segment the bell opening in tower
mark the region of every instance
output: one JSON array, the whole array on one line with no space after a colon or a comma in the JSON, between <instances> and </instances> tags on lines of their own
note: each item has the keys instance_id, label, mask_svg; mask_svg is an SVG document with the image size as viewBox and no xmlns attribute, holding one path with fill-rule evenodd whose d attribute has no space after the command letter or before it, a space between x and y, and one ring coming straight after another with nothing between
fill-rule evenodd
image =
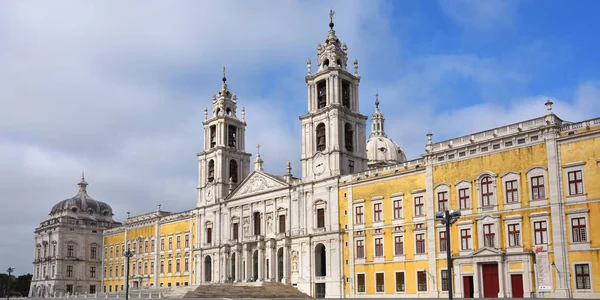
<instances>
[{"instance_id":1,"label":"bell opening in tower","mask_svg":"<svg viewBox=\"0 0 600 300\"><path fill-rule=\"evenodd\" d=\"M237 129L235 126L231 125L229 125L228 128L228 146L231 147L236 147L236 135Z\"/></svg>"},{"instance_id":2,"label":"bell opening in tower","mask_svg":"<svg viewBox=\"0 0 600 300\"><path fill-rule=\"evenodd\" d=\"M238 179L237 172L238 174L238 166L236 161L232 159L231 161L230 159L229 171L230 175L230 179L233 184L237 183Z\"/></svg>"},{"instance_id":3,"label":"bell opening in tower","mask_svg":"<svg viewBox=\"0 0 600 300\"><path fill-rule=\"evenodd\" d=\"M350 123L346 123L344 128L344 132L345 148L348 152L353 152L354 149L353 144L353 138L354 132Z\"/></svg>"},{"instance_id":4,"label":"bell opening in tower","mask_svg":"<svg viewBox=\"0 0 600 300\"><path fill-rule=\"evenodd\" d=\"M347 108L350 108L350 83L349 85L348 81L343 81L342 84L342 105Z\"/></svg>"},{"instance_id":5,"label":"bell opening in tower","mask_svg":"<svg viewBox=\"0 0 600 300\"><path fill-rule=\"evenodd\" d=\"M324 151L326 147L326 131L325 126L322 122L317 126L316 133L316 137L317 151Z\"/></svg>"},{"instance_id":6,"label":"bell opening in tower","mask_svg":"<svg viewBox=\"0 0 600 300\"><path fill-rule=\"evenodd\" d=\"M216 127L217 126L213 125L211 126L210 127L210 148L214 148L216 145Z\"/></svg>"},{"instance_id":7,"label":"bell opening in tower","mask_svg":"<svg viewBox=\"0 0 600 300\"><path fill-rule=\"evenodd\" d=\"M319 109L324 108L327 104L327 99L326 101L327 95L327 91L326 84L324 80L321 81L317 83L318 99L317 98L318 103L318 107Z\"/></svg>"},{"instance_id":8,"label":"bell opening in tower","mask_svg":"<svg viewBox=\"0 0 600 300\"><path fill-rule=\"evenodd\" d=\"M208 180L209 182L213 182L214 178L215 165L214 160L211 159L209 162L208 167Z\"/></svg>"}]
</instances>

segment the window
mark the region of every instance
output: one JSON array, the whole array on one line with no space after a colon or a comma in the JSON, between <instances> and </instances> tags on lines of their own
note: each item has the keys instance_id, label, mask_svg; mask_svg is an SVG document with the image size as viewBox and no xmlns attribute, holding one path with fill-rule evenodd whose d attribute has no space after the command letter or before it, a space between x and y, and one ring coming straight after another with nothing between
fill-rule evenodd
<instances>
[{"instance_id":1,"label":"window","mask_svg":"<svg viewBox=\"0 0 600 300\"><path fill-rule=\"evenodd\" d=\"M568 172L569 194L570 195L578 195L583 194L583 187L582 172L581 170L578 170L574 171Z\"/></svg>"},{"instance_id":2,"label":"window","mask_svg":"<svg viewBox=\"0 0 600 300\"><path fill-rule=\"evenodd\" d=\"M326 129L324 123L319 123L316 129L316 139L317 151L324 151L326 147Z\"/></svg>"},{"instance_id":3,"label":"window","mask_svg":"<svg viewBox=\"0 0 600 300\"><path fill-rule=\"evenodd\" d=\"M531 181L532 197L533 200L540 200L545 199L545 191L544 180L544 176L534 176L536 177L531 177Z\"/></svg>"},{"instance_id":4,"label":"window","mask_svg":"<svg viewBox=\"0 0 600 300\"><path fill-rule=\"evenodd\" d=\"M427 291L427 283L426 272L424 271L417 271L417 279L418 291L420 292Z\"/></svg>"},{"instance_id":5,"label":"window","mask_svg":"<svg viewBox=\"0 0 600 300\"><path fill-rule=\"evenodd\" d=\"M184 272L188 272L189 270L189 258L185 258L184 261Z\"/></svg>"},{"instance_id":6,"label":"window","mask_svg":"<svg viewBox=\"0 0 600 300\"><path fill-rule=\"evenodd\" d=\"M285 233L286 229L286 216L282 214L283 215L279 215L279 233Z\"/></svg>"},{"instance_id":7,"label":"window","mask_svg":"<svg viewBox=\"0 0 600 300\"><path fill-rule=\"evenodd\" d=\"M228 146L231 147L236 147L236 143L237 129L235 126L231 125L229 125L228 128Z\"/></svg>"},{"instance_id":8,"label":"window","mask_svg":"<svg viewBox=\"0 0 600 300\"><path fill-rule=\"evenodd\" d=\"M235 240L239 239L239 222L238 224L237 222L233 224L233 239Z\"/></svg>"},{"instance_id":9,"label":"window","mask_svg":"<svg viewBox=\"0 0 600 300\"><path fill-rule=\"evenodd\" d=\"M536 245L541 244L545 244L548 242L547 231L547 225L546 221L536 221L538 222L534 222L534 235L535 243Z\"/></svg>"},{"instance_id":10,"label":"window","mask_svg":"<svg viewBox=\"0 0 600 300\"><path fill-rule=\"evenodd\" d=\"M67 284L66 286L66 290L68 294L72 294L73 292L73 285L71 284Z\"/></svg>"},{"instance_id":11,"label":"window","mask_svg":"<svg viewBox=\"0 0 600 300\"><path fill-rule=\"evenodd\" d=\"M404 272L397 272L395 273L396 287L396 292L405 292L405 281Z\"/></svg>"},{"instance_id":12,"label":"window","mask_svg":"<svg viewBox=\"0 0 600 300\"><path fill-rule=\"evenodd\" d=\"M459 189L459 205L461 210L466 209L470 209L470 199L469 188L461 188L463 189Z\"/></svg>"},{"instance_id":13,"label":"window","mask_svg":"<svg viewBox=\"0 0 600 300\"><path fill-rule=\"evenodd\" d=\"M172 237L169 237L168 240L168 250L172 250Z\"/></svg>"},{"instance_id":14,"label":"window","mask_svg":"<svg viewBox=\"0 0 600 300\"><path fill-rule=\"evenodd\" d=\"M493 205L493 199L492 182L491 178L486 176L482 179L481 183L482 199L482 206L484 207L488 207Z\"/></svg>"},{"instance_id":15,"label":"window","mask_svg":"<svg viewBox=\"0 0 600 300\"><path fill-rule=\"evenodd\" d=\"M344 127L344 142L346 151L351 152L353 152L353 136L354 132L352 128L352 125L348 123L346 123Z\"/></svg>"},{"instance_id":16,"label":"window","mask_svg":"<svg viewBox=\"0 0 600 300\"><path fill-rule=\"evenodd\" d=\"M375 203L374 205L373 203L374 217L374 222L381 222L382 220L382 203Z\"/></svg>"},{"instance_id":17,"label":"window","mask_svg":"<svg viewBox=\"0 0 600 300\"><path fill-rule=\"evenodd\" d=\"M425 254L425 235L424 233L420 233L415 235L416 239L416 253L419 254Z\"/></svg>"},{"instance_id":18,"label":"window","mask_svg":"<svg viewBox=\"0 0 600 300\"><path fill-rule=\"evenodd\" d=\"M449 209L448 204L448 192L444 191L445 192L439 192L438 195L438 211L445 211Z\"/></svg>"},{"instance_id":19,"label":"window","mask_svg":"<svg viewBox=\"0 0 600 300\"><path fill-rule=\"evenodd\" d=\"M95 278L96 276L96 267L90 267L90 278Z\"/></svg>"},{"instance_id":20,"label":"window","mask_svg":"<svg viewBox=\"0 0 600 300\"><path fill-rule=\"evenodd\" d=\"M327 105L327 90L326 83L324 80L317 83L317 107L318 109L323 108Z\"/></svg>"},{"instance_id":21,"label":"window","mask_svg":"<svg viewBox=\"0 0 600 300\"><path fill-rule=\"evenodd\" d=\"M471 246L471 229L462 229L460 230L461 236L461 250L467 250L471 249L470 244Z\"/></svg>"},{"instance_id":22,"label":"window","mask_svg":"<svg viewBox=\"0 0 600 300\"><path fill-rule=\"evenodd\" d=\"M214 160L211 159L208 164L208 180L209 182L213 182L215 174L215 164Z\"/></svg>"},{"instance_id":23,"label":"window","mask_svg":"<svg viewBox=\"0 0 600 300\"><path fill-rule=\"evenodd\" d=\"M155 250L155 241L153 240L151 240L151 252L154 252Z\"/></svg>"},{"instance_id":24,"label":"window","mask_svg":"<svg viewBox=\"0 0 600 300\"><path fill-rule=\"evenodd\" d=\"M375 257L382 257L383 255L383 238L376 238L375 241Z\"/></svg>"},{"instance_id":25,"label":"window","mask_svg":"<svg viewBox=\"0 0 600 300\"><path fill-rule=\"evenodd\" d=\"M206 242L207 244L211 244L212 242L212 228L207 228L206 231Z\"/></svg>"},{"instance_id":26,"label":"window","mask_svg":"<svg viewBox=\"0 0 600 300\"><path fill-rule=\"evenodd\" d=\"M590 277L589 264L575 264L576 285L576 289L591 289L591 282Z\"/></svg>"},{"instance_id":27,"label":"window","mask_svg":"<svg viewBox=\"0 0 600 300\"><path fill-rule=\"evenodd\" d=\"M365 255L364 248L364 241L362 240L357 240L356 243L356 258L360 258L360 259L364 258L364 253Z\"/></svg>"},{"instance_id":28,"label":"window","mask_svg":"<svg viewBox=\"0 0 600 300\"><path fill-rule=\"evenodd\" d=\"M167 269L167 271L168 273L172 273L172 260L168 260Z\"/></svg>"},{"instance_id":29,"label":"window","mask_svg":"<svg viewBox=\"0 0 600 300\"><path fill-rule=\"evenodd\" d=\"M68 245L67 248L67 257L74 257L74 246L72 245Z\"/></svg>"},{"instance_id":30,"label":"window","mask_svg":"<svg viewBox=\"0 0 600 300\"><path fill-rule=\"evenodd\" d=\"M69 277L73 277L73 267L72 265L68 265L67 268L67 272L66 276Z\"/></svg>"},{"instance_id":31,"label":"window","mask_svg":"<svg viewBox=\"0 0 600 300\"><path fill-rule=\"evenodd\" d=\"M97 247L93 246L90 249L90 258L92 259L96 259L97 257Z\"/></svg>"},{"instance_id":32,"label":"window","mask_svg":"<svg viewBox=\"0 0 600 300\"><path fill-rule=\"evenodd\" d=\"M518 224L510 224L509 223L508 228L509 247L516 247L520 246L520 225Z\"/></svg>"},{"instance_id":33,"label":"window","mask_svg":"<svg viewBox=\"0 0 600 300\"><path fill-rule=\"evenodd\" d=\"M317 228L324 228L325 226L325 210L324 208L320 208L318 209L317 210Z\"/></svg>"},{"instance_id":34,"label":"window","mask_svg":"<svg viewBox=\"0 0 600 300\"><path fill-rule=\"evenodd\" d=\"M350 85L348 81L342 81L342 103L343 107L350 108Z\"/></svg>"},{"instance_id":35,"label":"window","mask_svg":"<svg viewBox=\"0 0 600 300\"><path fill-rule=\"evenodd\" d=\"M580 217L576 218L572 218L571 220L572 234L572 240L574 243L581 242L586 242L587 240L586 227L586 221L584 217Z\"/></svg>"},{"instance_id":36,"label":"window","mask_svg":"<svg viewBox=\"0 0 600 300\"><path fill-rule=\"evenodd\" d=\"M348 163L349 163L348 166L348 172L350 173L354 173L354 162L353 160L349 160Z\"/></svg>"},{"instance_id":37,"label":"window","mask_svg":"<svg viewBox=\"0 0 600 300\"><path fill-rule=\"evenodd\" d=\"M423 198L422 196L418 196L414 198L415 206L415 216L422 216L424 215L424 211L423 206L424 206L423 202Z\"/></svg>"},{"instance_id":38,"label":"window","mask_svg":"<svg viewBox=\"0 0 600 300\"><path fill-rule=\"evenodd\" d=\"M484 247L488 247L493 248L494 246L494 242L495 234L492 226L494 225L492 224L485 224L484 226L483 224L484 240Z\"/></svg>"},{"instance_id":39,"label":"window","mask_svg":"<svg viewBox=\"0 0 600 300\"><path fill-rule=\"evenodd\" d=\"M509 203L515 203L519 202L517 180L510 180L512 181L508 181L505 183L506 191L506 202Z\"/></svg>"},{"instance_id":40,"label":"window","mask_svg":"<svg viewBox=\"0 0 600 300\"><path fill-rule=\"evenodd\" d=\"M357 274L357 292L360 293L364 293L365 291L365 274Z\"/></svg>"},{"instance_id":41,"label":"window","mask_svg":"<svg viewBox=\"0 0 600 300\"><path fill-rule=\"evenodd\" d=\"M160 262L160 272L161 274L164 273L164 262L162 259Z\"/></svg>"},{"instance_id":42,"label":"window","mask_svg":"<svg viewBox=\"0 0 600 300\"><path fill-rule=\"evenodd\" d=\"M89 288L89 294L95 294L96 292L96 286L94 285L90 285Z\"/></svg>"},{"instance_id":43,"label":"window","mask_svg":"<svg viewBox=\"0 0 600 300\"><path fill-rule=\"evenodd\" d=\"M150 274L154 274L154 261L151 261L150 264Z\"/></svg>"},{"instance_id":44,"label":"window","mask_svg":"<svg viewBox=\"0 0 600 300\"><path fill-rule=\"evenodd\" d=\"M180 249L181 247L181 236L177 236L176 239L176 249Z\"/></svg>"},{"instance_id":45,"label":"window","mask_svg":"<svg viewBox=\"0 0 600 300\"><path fill-rule=\"evenodd\" d=\"M144 243L144 252L147 253L148 253L148 241L147 239Z\"/></svg>"},{"instance_id":46,"label":"window","mask_svg":"<svg viewBox=\"0 0 600 300\"><path fill-rule=\"evenodd\" d=\"M355 209L355 218L356 224L363 224L363 206L357 206Z\"/></svg>"},{"instance_id":47,"label":"window","mask_svg":"<svg viewBox=\"0 0 600 300\"><path fill-rule=\"evenodd\" d=\"M232 159L229 163L229 176L232 183L236 184L238 181L238 166L236 161Z\"/></svg>"},{"instance_id":48,"label":"window","mask_svg":"<svg viewBox=\"0 0 600 300\"><path fill-rule=\"evenodd\" d=\"M394 254L397 256L402 255L404 254L403 249L403 236L395 236L394 239Z\"/></svg>"},{"instance_id":49,"label":"window","mask_svg":"<svg viewBox=\"0 0 600 300\"><path fill-rule=\"evenodd\" d=\"M121 277L123 277L124 276L125 268L124 264L121 264Z\"/></svg>"},{"instance_id":50,"label":"window","mask_svg":"<svg viewBox=\"0 0 600 300\"><path fill-rule=\"evenodd\" d=\"M444 291L448 291L448 270L441 270L441 290Z\"/></svg>"},{"instance_id":51,"label":"window","mask_svg":"<svg viewBox=\"0 0 600 300\"><path fill-rule=\"evenodd\" d=\"M189 240L190 242L189 238L189 234L186 234L185 237L184 247L187 248L189 248Z\"/></svg>"},{"instance_id":52,"label":"window","mask_svg":"<svg viewBox=\"0 0 600 300\"><path fill-rule=\"evenodd\" d=\"M377 293L381 293L385 292L385 286L384 277L384 273L376 273L376 291Z\"/></svg>"},{"instance_id":53,"label":"window","mask_svg":"<svg viewBox=\"0 0 600 300\"><path fill-rule=\"evenodd\" d=\"M261 216L259 212L255 212L253 215L254 227L254 235L260 235L261 233Z\"/></svg>"},{"instance_id":54,"label":"window","mask_svg":"<svg viewBox=\"0 0 600 300\"><path fill-rule=\"evenodd\" d=\"M164 251L164 238L161 238L160 245L160 250L163 251Z\"/></svg>"},{"instance_id":55,"label":"window","mask_svg":"<svg viewBox=\"0 0 600 300\"><path fill-rule=\"evenodd\" d=\"M445 252L447 251L447 247L446 242L447 241L446 232L444 231L440 231L439 234L439 246L440 252Z\"/></svg>"},{"instance_id":56,"label":"window","mask_svg":"<svg viewBox=\"0 0 600 300\"><path fill-rule=\"evenodd\" d=\"M403 218L402 209L402 201L400 200L394 200L393 203L393 211L394 219L399 219Z\"/></svg>"},{"instance_id":57,"label":"window","mask_svg":"<svg viewBox=\"0 0 600 300\"><path fill-rule=\"evenodd\" d=\"M176 259L176 266L175 264L176 272L179 273L180 271L180 259Z\"/></svg>"}]
</instances>

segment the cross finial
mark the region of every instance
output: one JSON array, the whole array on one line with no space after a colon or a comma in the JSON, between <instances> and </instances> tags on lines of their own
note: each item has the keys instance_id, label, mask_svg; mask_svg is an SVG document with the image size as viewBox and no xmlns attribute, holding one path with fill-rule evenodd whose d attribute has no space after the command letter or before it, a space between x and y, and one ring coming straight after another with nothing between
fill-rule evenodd
<instances>
[{"instance_id":1,"label":"cross finial","mask_svg":"<svg viewBox=\"0 0 600 300\"><path fill-rule=\"evenodd\" d=\"M222 77L223 82L226 82L226 69L227 68L223 67L223 79Z\"/></svg>"},{"instance_id":2,"label":"cross finial","mask_svg":"<svg viewBox=\"0 0 600 300\"><path fill-rule=\"evenodd\" d=\"M257 144L257 152L259 156L260 154L260 149L261 145L259 144Z\"/></svg>"},{"instance_id":3,"label":"cross finial","mask_svg":"<svg viewBox=\"0 0 600 300\"><path fill-rule=\"evenodd\" d=\"M334 26L333 20L333 17L335 13L333 10L330 10L330 21L329 26L332 30Z\"/></svg>"},{"instance_id":4,"label":"cross finial","mask_svg":"<svg viewBox=\"0 0 600 300\"><path fill-rule=\"evenodd\" d=\"M378 106L380 102L379 102L378 98L379 94L377 92L376 95L376 99L375 103L377 110L378 108Z\"/></svg>"}]
</instances>

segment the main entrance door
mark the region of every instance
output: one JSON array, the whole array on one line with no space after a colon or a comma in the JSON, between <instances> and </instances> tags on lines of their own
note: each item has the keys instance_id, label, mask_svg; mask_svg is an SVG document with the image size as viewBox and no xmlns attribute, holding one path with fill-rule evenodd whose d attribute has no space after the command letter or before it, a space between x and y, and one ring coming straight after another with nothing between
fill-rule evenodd
<instances>
[{"instance_id":1,"label":"main entrance door","mask_svg":"<svg viewBox=\"0 0 600 300\"><path fill-rule=\"evenodd\" d=\"M483 290L484 298L498 298L499 289L498 264L482 264L482 272Z\"/></svg>"},{"instance_id":2,"label":"main entrance door","mask_svg":"<svg viewBox=\"0 0 600 300\"><path fill-rule=\"evenodd\" d=\"M473 286L473 276L463 276L463 297L466 298L473 298L474 287Z\"/></svg>"},{"instance_id":3,"label":"main entrance door","mask_svg":"<svg viewBox=\"0 0 600 300\"><path fill-rule=\"evenodd\" d=\"M512 273L511 278L512 298L523 298L524 294L523 289L523 279L521 274L513 274Z\"/></svg>"}]
</instances>

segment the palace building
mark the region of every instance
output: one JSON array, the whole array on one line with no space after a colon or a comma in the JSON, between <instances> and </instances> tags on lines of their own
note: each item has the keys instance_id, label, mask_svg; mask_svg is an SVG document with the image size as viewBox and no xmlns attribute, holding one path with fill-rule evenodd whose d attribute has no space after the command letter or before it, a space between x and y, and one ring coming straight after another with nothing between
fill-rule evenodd
<instances>
[{"instance_id":1,"label":"palace building","mask_svg":"<svg viewBox=\"0 0 600 300\"><path fill-rule=\"evenodd\" d=\"M432 133L428 133L422 158L408 160L401 146L387 137L378 99L370 121L371 133L367 140L366 116L359 111L359 87L358 60L348 65L348 47L340 41L331 23L325 42L317 46L316 72L308 59L305 81L308 89L308 111L299 118L302 132L301 177L293 177L289 161L283 176L264 171L259 146L254 160L246 149L246 112L230 89L224 75L220 89L212 98L212 108L204 110L204 147L198 154L198 197L196 206L186 212L172 213L157 209L146 214L127 217L123 225L103 230L102 292L121 292L127 279L125 251L132 250L129 281L132 288L145 289L250 282L283 282L313 297L403 297L446 298L451 276L456 297L600 297L600 231L590 230L595 224L591 216L600 212L600 118L576 123L565 122L553 113L551 100L547 102L545 111L540 103L540 117L440 142L434 142ZM448 210L461 210L462 215L448 233L435 219L435 212ZM451 251L454 264L452 275L446 271L446 251ZM450 250L444 245L449 237L451 241Z\"/></svg>"}]
</instances>

